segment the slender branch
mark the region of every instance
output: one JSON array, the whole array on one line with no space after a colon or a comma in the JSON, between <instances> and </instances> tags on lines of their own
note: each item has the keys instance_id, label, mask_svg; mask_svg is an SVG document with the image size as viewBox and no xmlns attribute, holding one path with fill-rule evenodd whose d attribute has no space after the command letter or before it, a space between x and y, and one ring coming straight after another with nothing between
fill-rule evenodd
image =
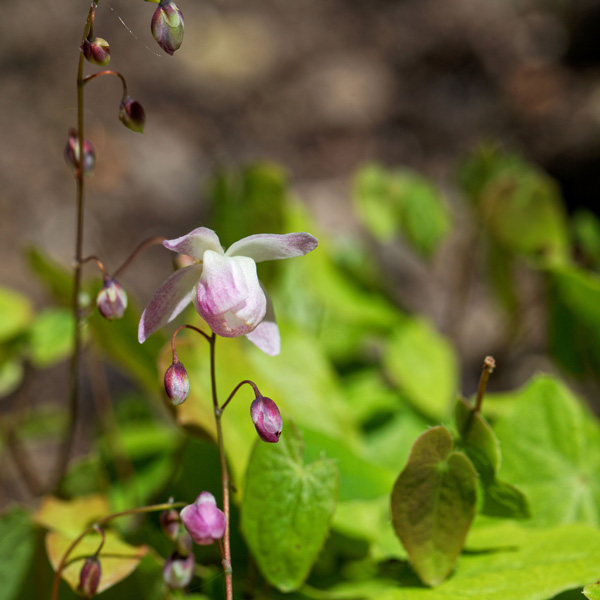
<instances>
[{"instance_id":1,"label":"slender branch","mask_svg":"<svg viewBox=\"0 0 600 600\"><path fill-rule=\"evenodd\" d=\"M103 71L94 73L89 75L82 79L82 86L101 76L111 75L120 78L122 84L123 90L123 94L122 98L125 99L127 96L127 86L126 81L123 75L117 71L109 70L105 70Z\"/></svg>"},{"instance_id":2,"label":"slender branch","mask_svg":"<svg viewBox=\"0 0 600 600\"><path fill-rule=\"evenodd\" d=\"M153 245L161 244L167 239L163 236L154 236L147 239L138 245L138 246L118 269L114 272L114 278L118 278L118 277L125 269L129 267L132 262L147 248Z\"/></svg>"},{"instance_id":3,"label":"slender branch","mask_svg":"<svg viewBox=\"0 0 600 600\"><path fill-rule=\"evenodd\" d=\"M171 340L171 346L174 362L177 362L178 358L175 346L175 339L178 333L183 329L190 329L198 333L204 337L208 341L211 346L213 345L212 338L207 334L198 328L188 324L186 324L179 327L173 332ZM214 399L214 392L213 397Z\"/></svg>"},{"instance_id":4,"label":"slender branch","mask_svg":"<svg viewBox=\"0 0 600 600\"><path fill-rule=\"evenodd\" d=\"M91 261L95 262L102 274L105 279L109 276L104 265L101 260L97 257L93 255L91 255L82 259L80 262L80 266L82 266L88 262L92 262Z\"/></svg>"},{"instance_id":5,"label":"slender branch","mask_svg":"<svg viewBox=\"0 0 600 600\"><path fill-rule=\"evenodd\" d=\"M256 396L260 398L261 394L256 384L250 380L244 380L238 384L231 393L227 400L225 402L220 408L221 414L225 408L237 392L241 387L242 385L247 384L251 386L254 390Z\"/></svg>"},{"instance_id":6,"label":"slender branch","mask_svg":"<svg viewBox=\"0 0 600 600\"><path fill-rule=\"evenodd\" d=\"M82 540L93 531L96 531L104 525L117 518L130 515L147 513L165 510L172 508L179 508L185 506L184 502L176 503L164 503L131 509L111 514L95 522L86 529L70 544L57 567L54 577L51 596L51 600L58 600L58 595L60 576L67 563L69 556ZM101 550L102 544L97 552Z\"/></svg>"},{"instance_id":7,"label":"slender branch","mask_svg":"<svg viewBox=\"0 0 600 600\"><path fill-rule=\"evenodd\" d=\"M69 369L70 374L68 418L63 441L59 449L54 474L54 483L52 487L58 488L66 470L73 444L78 418L80 378L80 368L82 348L82 335L83 319L79 299L81 288L82 271L81 266L83 243L84 200L84 162L85 158L84 145L84 87L83 78L84 56L82 51L79 56L77 75L77 110L78 132L78 149L76 176L76 232L74 277L72 303L72 316L75 324L73 346ZM92 2L88 14L82 37L82 46L90 30L94 17L97 2Z\"/></svg>"},{"instance_id":8,"label":"slender branch","mask_svg":"<svg viewBox=\"0 0 600 600\"><path fill-rule=\"evenodd\" d=\"M230 504L229 495L230 479L224 447L224 443L221 420L222 416L222 410L219 406L216 384L215 361L216 334L213 332L210 341L210 364L212 396L215 415L217 434L217 443L220 457L223 494L223 509L226 519L224 538L224 549L222 562L225 574L226 592L226 596L227 600L233 600L231 555L230 538Z\"/></svg>"},{"instance_id":9,"label":"slender branch","mask_svg":"<svg viewBox=\"0 0 600 600\"><path fill-rule=\"evenodd\" d=\"M493 357L487 355L484 360L482 371L479 383L476 401L474 409L474 413L480 413L486 390L488 380L496 365Z\"/></svg>"}]
</instances>

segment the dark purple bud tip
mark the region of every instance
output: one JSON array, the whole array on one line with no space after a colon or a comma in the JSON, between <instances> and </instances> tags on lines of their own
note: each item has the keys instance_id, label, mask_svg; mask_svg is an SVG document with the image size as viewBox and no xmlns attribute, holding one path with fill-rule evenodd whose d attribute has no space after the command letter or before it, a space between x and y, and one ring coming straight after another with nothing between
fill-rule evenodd
<instances>
[{"instance_id":1,"label":"dark purple bud tip","mask_svg":"<svg viewBox=\"0 0 600 600\"><path fill-rule=\"evenodd\" d=\"M187 398L190 392L190 381L186 370L183 364L176 359L169 367L165 373L164 380L165 391L172 402L175 406L182 404Z\"/></svg>"},{"instance_id":2,"label":"dark purple bud tip","mask_svg":"<svg viewBox=\"0 0 600 600\"><path fill-rule=\"evenodd\" d=\"M65 148L64 156L67 163L72 169L76 175L79 175L80 162L80 158L78 134L74 128L69 130L69 136L67 144ZM93 145L88 140L84 139L83 146L84 146L83 161L83 175L90 176L93 174L95 166L95 151Z\"/></svg>"},{"instance_id":3,"label":"dark purple bud tip","mask_svg":"<svg viewBox=\"0 0 600 600\"><path fill-rule=\"evenodd\" d=\"M181 521L177 510L172 509L161 512L160 517L160 524L163 531L168 538L172 541L176 541L178 536Z\"/></svg>"},{"instance_id":4,"label":"dark purple bud tip","mask_svg":"<svg viewBox=\"0 0 600 600\"><path fill-rule=\"evenodd\" d=\"M91 598L96 594L100 580L101 574L101 565L99 559L95 556L91 556L86 559L80 573L79 591L87 598Z\"/></svg>"},{"instance_id":5,"label":"dark purple bud tip","mask_svg":"<svg viewBox=\"0 0 600 600\"><path fill-rule=\"evenodd\" d=\"M214 496L208 492L202 492L197 498L194 504L189 505L183 508L180 513L183 524L196 544L203 545L209 545L222 538L225 531L226 520L223 512L217 508Z\"/></svg>"},{"instance_id":6,"label":"dark purple bud tip","mask_svg":"<svg viewBox=\"0 0 600 600\"><path fill-rule=\"evenodd\" d=\"M126 127L135 132L139 133L143 133L145 125L145 113L143 108L140 103L128 97L121 102L120 106L119 119Z\"/></svg>"},{"instance_id":7,"label":"dark purple bud tip","mask_svg":"<svg viewBox=\"0 0 600 600\"><path fill-rule=\"evenodd\" d=\"M182 44L184 32L184 23L183 16L181 11L174 2L166 0L162 0L155 11L151 23L151 30L154 38L162 49L171 56Z\"/></svg>"},{"instance_id":8,"label":"dark purple bud tip","mask_svg":"<svg viewBox=\"0 0 600 600\"><path fill-rule=\"evenodd\" d=\"M171 589L180 589L186 587L193 579L195 562L193 552L185 556L181 556L178 552L174 552L165 563L163 570L163 582Z\"/></svg>"},{"instance_id":9,"label":"dark purple bud tip","mask_svg":"<svg viewBox=\"0 0 600 600\"><path fill-rule=\"evenodd\" d=\"M126 292L120 284L115 279L106 279L102 288L98 294L96 301L98 309L102 316L109 320L113 320L120 319L126 310L128 301Z\"/></svg>"},{"instance_id":10,"label":"dark purple bud tip","mask_svg":"<svg viewBox=\"0 0 600 600\"><path fill-rule=\"evenodd\" d=\"M260 438L265 442L276 443L279 439L282 429L282 419L278 408L274 401L269 398L259 396L252 402L250 410L251 417Z\"/></svg>"},{"instance_id":11,"label":"dark purple bud tip","mask_svg":"<svg viewBox=\"0 0 600 600\"><path fill-rule=\"evenodd\" d=\"M85 39L82 48L83 54L87 61L98 66L106 66L110 61L110 47L107 41L102 38L96 38L92 41Z\"/></svg>"}]
</instances>

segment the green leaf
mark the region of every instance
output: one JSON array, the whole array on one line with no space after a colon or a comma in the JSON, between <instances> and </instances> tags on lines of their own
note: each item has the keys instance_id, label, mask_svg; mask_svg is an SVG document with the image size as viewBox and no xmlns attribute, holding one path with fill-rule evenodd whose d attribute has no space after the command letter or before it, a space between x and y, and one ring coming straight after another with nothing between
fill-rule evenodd
<instances>
[{"instance_id":1,"label":"green leaf","mask_svg":"<svg viewBox=\"0 0 600 600\"><path fill-rule=\"evenodd\" d=\"M503 540L505 547L502 551L472 553L463 555L453 576L438 587L430 590L391 584L388 589L368 596L374 600L547 600L562 592L581 587L598 576L598 558L600 554L600 532L597 528L576 524L544 530L520 529L520 535L514 535L515 527L508 522L495 528L492 541Z\"/></svg>"},{"instance_id":2,"label":"green leaf","mask_svg":"<svg viewBox=\"0 0 600 600\"><path fill-rule=\"evenodd\" d=\"M284 209L289 187L289 176L283 167L272 163L262 163L239 170L229 170L218 173L209 184L209 196L211 204L212 221L222 243L228 246L240 239L249 235L267 232L274 233L283 233Z\"/></svg>"},{"instance_id":3,"label":"green leaf","mask_svg":"<svg viewBox=\"0 0 600 600\"><path fill-rule=\"evenodd\" d=\"M14 507L0 517L0 579L2 583L0 587L0 600L15 600L24 578L29 568L35 549L35 544L32 526L28 511Z\"/></svg>"},{"instance_id":4,"label":"green leaf","mask_svg":"<svg viewBox=\"0 0 600 600\"><path fill-rule=\"evenodd\" d=\"M74 326L71 312L65 308L52 308L39 313L36 317L30 330L29 343L29 350L31 361L36 368L45 368L53 365L67 358L72 351Z\"/></svg>"},{"instance_id":5,"label":"green leaf","mask_svg":"<svg viewBox=\"0 0 600 600\"><path fill-rule=\"evenodd\" d=\"M550 302L549 333L549 343L552 354L560 361L561 365L575 375L582 375L588 372L596 376L600 367L600 276L575 267L565 266L548 268L549 284L548 297Z\"/></svg>"},{"instance_id":6,"label":"green leaf","mask_svg":"<svg viewBox=\"0 0 600 600\"><path fill-rule=\"evenodd\" d=\"M429 585L436 585L443 581L455 567L462 549L468 530L475 515L477 476L472 464L464 454L454 451L452 437L445 427L439 426L426 431L415 443L407 464L395 483L392 494L392 517L394 528L409 555L411 563L422 581Z\"/></svg>"},{"instance_id":7,"label":"green leaf","mask_svg":"<svg viewBox=\"0 0 600 600\"><path fill-rule=\"evenodd\" d=\"M0 363L0 397L6 396L14 391L22 381L24 373L24 368L22 362L18 360L8 360Z\"/></svg>"},{"instance_id":8,"label":"green leaf","mask_svg":"<svg viewBox=\"0 0 600 600\"><path fill-rule=\"evenodd\" d=\"M455 416L457 428L460 436L460 446L470 458L480 477L487 483L494 479L500 463L500 452L499 443L490 426L480 413L476 412L463 398L459 398L455 405Z\"/></svg>"},{"instance_id":9,"label":"green leaf","mask_svg":"<svg viewBox=\"0 0 600 600\"><path fill-rule=\"evenodd\" d=\"M518 488L501 480L495 479L483 487L484 491L483 504L481 508L481 512L486 515L496 517L512 519L529 519L532 515L531 509L527 497Z\"/></svg>"},{"instance_id":10,"label":"green leaf","mask_svg":"<svg viewBox=\"0 0 600 600\"><path fill-rule=\"evenodd\" d=\"M597 525L600 521L600 482L597 475L600 470L600 428L596 420L584 410L572 393L559 381L549 376L540 376L533 379L523 388L514 393L515 399L514 408L510 414L498 420L495 429L503 450L503 461L500 471L502 478L514 483L523 490L531 503L534 523L539 526L576 522L583 522Z\"/></svg>"},{"instance_id":11,"label":"green leaf","mask_svg":"<svg viewBox=\"0 0 600 600\"><path fill-rule=\"evenodd\" d=\"M0 342L4 342L24 331L31 322L33 315L33 307L30 300L26 296L6 287L0 287Z\"/></svg>"},{"instance_id":12,"label":"green leaf","mask_svg":"<svg viewBox=\"0 0 600 600\"><path fill-rule=\"evenodd\" d=\"M383 241L388 241L401 231L417 250L428 257L448 231L450 226L449 216L443 201L437 189L426 179L408 170L399 170L391 171L377 165L369 165L362 168L355 177L354 195L355 205L359 216L374 236Z\"/></svg>"},{"instance_id":13,"label":"green leaf","mask_svg":"<svg viewBox=\"0 0 600 600\"><path fill-rule=\"evenodd\" d=\"M600 582L594 583L586 585L583 590L583 594L590 600L600 600Z\"/></svg>"},{"instance_id":14,"label":"green leaf","mask_svg":"<svg viewBox=\"0 0 600 600\"><path fill-rule=\"evenodd\" d=\"M43 250L34 246L30 246L26 251L26 257L30 268L47 287L52 295L59 301L64 304L72 304L73 276L71 272L52 258Z\"/></svg>"},{"instance_id":15,"label":"green leaf","mask_svg":"<svg viewBox=\"0 0 600 600\"><path fill-rule=\"evenodd\" d=\"M339 475L332 460L321 459L305 466L303 458L303 445L300 435L289 425L278 443L273 445L258 442L253 451L248 469L246 489L241 509L241 525L242 531L262 573L269 582L282 591L291 591L299 588L307 577L328 532L335 507L339 486Z\"/></svg>"},{"instance_id":16,"label":"green leaf","mask_svg":"<svg viewBox=\"0 0 600 600\"><path fill-rule=\"evenodd\" d=\"M388 493L394 481L394 473L387 469L365 458L348 444L347 440L330 436L315 430L301 428L305 445L305 461L309 463L316 461L320 458L332 459L338 468L340 476L340 490L339 501L373 499Z\"/></svg>"},{"instance_id":17,"label":"green leaf","mask_svg":"<svg viewBox=\"0 0 600 600\"><path fill-rule=\"evenodd\" d=\"M447 416L457 389L457 360L452 346L424 319L407 319L393 330L386 348L384 358L384 367L389 377L406 395L415 408L427 416L437 421L441 421Z\"/></svg>"},{"instance_id":18,"label":"green leaf","mask_svg":"<svg viewBox=\"0 0 600 600\"><path fill-rule=\"evenodd\" d=\"M577 248L585 265L596 269L600 268L600 221L592 212L585 210L579 210L574 215L572 221L572 225Z\"/></svg>"},{"instance_id":19,"label":"green leaf","mask_svg":"<svg viewBox=\"0 0 600 600\"><path fill-rule=\"evenodd\" d=\"M481 512L486 515L507 518L523 519L531 516L527 499L521 491L514 486L498 480L496 476L501 460L499 442L492 429L482 415L474 411L463 398L459 398L455 406L455 415L457 427L460 435L460 446L466 453L471 460L480 478L483 490L483 502L481 508Z\"/></svg>"}]
</instances>

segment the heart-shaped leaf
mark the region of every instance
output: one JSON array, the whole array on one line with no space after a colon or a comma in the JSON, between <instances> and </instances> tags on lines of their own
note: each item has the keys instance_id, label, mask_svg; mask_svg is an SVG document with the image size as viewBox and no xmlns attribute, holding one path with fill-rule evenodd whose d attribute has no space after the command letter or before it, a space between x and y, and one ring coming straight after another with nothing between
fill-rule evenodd
<instances>
[{"instance_id":1,"label":"heart-shaped leaf","mask_svg":"<svg viewBox=\"0 0 600 600\"><path fill-rule=\"evenodd\" d=\"M263 575L273 585L282 591L291 591L299 588L307 577L325 540L336 504L339 487L339 475L335 464L330 459L321 459L305 466L303 459L303 443L299 432L288 424L278 444L257 443L252 454L248 469L246 489L242 506L241 523L242 531Z\"/></svg>"},{"instance_id":2,"label":"heart-shaped leaf","mask_svg":"<svg viewBox=\"0 0 600 600\"><path fill-rule=\"evenodd\" d=\"M455 567L476 510L477 473L467 456L454 450L452 437L445 427L439 426L428 430L418 438L413 447L407 464L395 483L392 495L392 516L394 529L408 553L412 565L422 581L429 585L435 585L443 581Z\"/></svg>"}]
</instances>

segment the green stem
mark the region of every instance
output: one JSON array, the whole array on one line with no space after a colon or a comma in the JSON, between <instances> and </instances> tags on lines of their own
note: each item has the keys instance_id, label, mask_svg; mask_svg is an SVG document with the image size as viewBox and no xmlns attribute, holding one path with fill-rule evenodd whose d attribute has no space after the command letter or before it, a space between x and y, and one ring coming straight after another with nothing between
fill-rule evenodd
<instances>
[{"instance_id":1,"label":"green stem","mask_svg":"<svg viewBox=\"0 0 600 600\"><path fill-rule=\"evenodd\" d=\"M213 405L215 416L217 435L217 443L220 457L222 478L223 498L223 511L225 515L226 525L223 541L223 558L222 562L225 574L226 592L226 596L227 600L233 600L232 581L231 550L230 543L230 502L229 497L230 479L224 447L224 442L222 430L222 409L219 407L216 384L215 361L215 349L217 336L214 332L210 339L210 360L211 382Z\"/></svg>"},{"instance_id":2,"label":"green stem","mask_svg":"<svg viewBox=\"0 0 600 600\"><path fill-rule=\"evenodd\" d=\"M54 576L51 596L51 600L58 600L58 596L60 576L67 563L69 556L82 540L93 531L96 531L111 521L119 517L153 512L167 510L173 508L179 508L185 506L184 502L176 503L164 503L131 509L111 514L99 520L91 525L80 534L70 545L61 559ZM104 542L103 540L102 543L96 554L98 554Z\"/></svg>"}]
</instances>

